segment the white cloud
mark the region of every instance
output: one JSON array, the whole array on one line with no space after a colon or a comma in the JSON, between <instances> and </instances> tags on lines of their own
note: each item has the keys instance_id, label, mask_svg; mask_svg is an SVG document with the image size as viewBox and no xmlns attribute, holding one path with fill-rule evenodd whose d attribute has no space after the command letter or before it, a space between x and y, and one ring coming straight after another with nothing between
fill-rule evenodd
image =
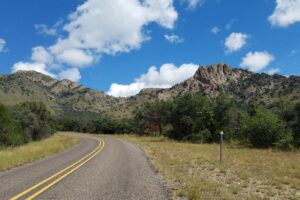
<instances>
[{"instance_id":1,"label":"white cloud","mask_svg":"<svg viewBox=\"0 0 300 200\"><path fill-rule=\"evenodd\" d=\"M113 83L110 87L109 92L108 90L107 94L116 97L127 97L135 95L139 93L145 87L144 83L132 83L128 85L119 84L115 83Z\"/></svg>"},{"instance_id":2,"label":"white cloud","mask_svg":"<svg viewBox=\"0 0 300 200\"><path fill-rule=\"evenodd\" d=\"M53 62L53 58L51 54L43 47L42 46L38 46L33 48L32 47L32 51L31 60L34 62L42 63L47 64L51 64Z\"/></svg>"},{"instance_id":3,"label":"white cloud","mask_svg":"<svg viewBox=\"0 0 300 200\"><path fill-rule=\"evenodd\" d=\"M141 89L146 88L169 88L176 84L181 82L193 76L198 68L198 66L194 64L184 64L178 67L173 64L165 64L160 67L159 71L155 66L149 68L147 73L143 74L132 83L127 85L113 83L110 88L107 94L118 97L126 97L134 95L140 92Z\"/></svg>"},{"instance_id":4,"label":"white cloud","mask_svg":"<svg viewBox=\"0 0 300 200\"><path fill-rule=\"evenodd\" d=\"M39 34L43 34L51 36L53 36L57 35L57 28L54 27L50 28L45 24L35 24L34 27L37 31Z\"/></svg>"},{"instance_id":5,"label":"white cloud","mask_svg":"<svg viewBox=\"0 0 300 200\"><path fill-rule=\"evenodd\" d=\"M69 16L70 22L64 26L64 30L70 34L67 38L61 39L53 46L51 48L54 54L59 54L66 50L73 49L88 49L93 50L98 53L114 54L120 52L128 52L134 49L140 48L141 43L149 38L143 31L144 26L145 26L152 22L155 22L165 28L172 28L178 16L173 6L173 0L146 0L142 3L138 0L119 1L103 0L88 0L85 3L78 7L76 11Z\"/></svg>"},{"instance_id":6,"label":"white cloud","mask_svg":"<svg viewBox=\"0 0 300 200\"><path fill-rule=\"evenodd\" d=\"M88 66L99 59L103 54L114 55L117 53L125 53L140 48L143 42L150 39L149 33L145 27L151 23L155 23L166 29L172 29L178 17L178 14L173 5L173 0L120 0L116 1L106 0L87 0L77 7L75 12L71 13L68 18L68 23L56 25L49 29L46 25L37 25L36 28L41 32L52 35L57 34L59 27L63 27L65 37L61 36L57 39L56 43L50 46L33 50L32 59L31 63L41 62L46 65L46 69L51 70L52 65L60 66L59 70L64 70L67 68L79 68ZM51 66L50 65L47 58L53 57Z\"/></svg>"},{"instance_id":7,"label":"white cloud","mask_svg":"<svg viewBox=\"0 0 300 200\"><path fill-rule=\"evenodd\" d=\"M250 37L246 34L242 33L237 33L233 32L227 37L224 44L225 44L226 50L225 52L227 53L231 53L239 50L247 43L246 40Z\"/></svg>"},{"instance_id":8,"label":"white cloud","mask_svg":"<svg viewBox=\"0 0 300 200\"><path fill-rule=\"evenodd\" d=\"M243 58L241 63L240 66L254 72L258 72L265 68L265 67L269 65L269 63L275 59L274 56L266 51L261 51L263 52L251 52L247 53L245 57Z\"/></svg>"},{"instance_id":9,"label":"white cloud","mask_svg":"<svg viewBox=\"0 0 300 200\"><path fill-rule=\"evenodd\" d=\"M34 71L45 74L46 75L50 76L54 78L56 78L56 75L48 71L47 72L46 65L44 63L32 62L17 62L19 63L15 63L12 69L13 72L20 71L20 70L29 71Z\"/></svg>"},{"instance_id":10,"label":"white cloud","mask_svg":"<svg viewBox=\"0 0 300 200\"><path fill-rule=\"evenodd\" d=\"M180 43L185 42L183 41L185 40L177 35L173 35L175 34L169 35L165 34L164 37L168 42L173 43Z\"/></svg>"},{"instance_id":11,"label":"white cloud","mask_svg":"<svg viewBox=\"0 0 300 200\"><path fill-rule=\"evenodd\" d=\"M80 49L69 49L67 50L66 50L57 55L57 60L62 63L66 63L72 66L77 67L83 67L88 65L92 63L94 59L94 57L86 52Z\"/></svg>"},{"instance_id":12,"label":"white cloud","mask_svg":"<svg viewBox=\"0 0 300 200\"><path fill-rule=\"evenodd\" d=\"M276 7L272 15L268 18L271 24L275 26L284 27L286 27L300 21L300 0L276 0Z\"/></svg>"},{"instance_id":13,"label":"white cloud","mask_svg":"<svg viewBox=\"0 0 300 200\"><path fill-rule=\"evenodd\" d=\"M272 68L268 70L267 73L267 74L272 75L276 74L281 71L280 70L279 68Z\"/></svg>"},{"instance_id":14,"label":"white cloud","mask_svg":"<svg viewBox=\"0 0 300 200\"><path fill-rule=\"evenodd\" d=\"M5 51L6 41L4 39L0 38L0 53Z\"/></svg>"},{"instance_id":15,"label":"white cloud","mask_svg":"<svg viewBox=\"0 0 300 200\"><path fill-rule=\"evenodd\" d=\"M72 81L77 82L81 79L81 76L79 70L76 68L69 68L71 69L67 69L62 71L58 74L58 78L61 79L67 79Z\"/></svg>"},{"instance_id":16,"label":"white cloud","mask_svg":"<svg viewBox=\"0 0 300 200\"><path fill-rule=\"evenodd\" d=\"M199 6L203 5L203 4L205 0L181 0L181 2L186 3L187 3L187 8L190 9L194 9L198 7Z\"/></svg>"},{"instance_id":17,"label":"white cloud","mask_svg":"<svg viewBox=\"0 0 300 200\"><path fill-rule=\"evenodd\" d=\"M211 29L211 30L212 33L216 34L220 32L221 30L219 27L215 26Z\"/></svg>"}]
</instances>

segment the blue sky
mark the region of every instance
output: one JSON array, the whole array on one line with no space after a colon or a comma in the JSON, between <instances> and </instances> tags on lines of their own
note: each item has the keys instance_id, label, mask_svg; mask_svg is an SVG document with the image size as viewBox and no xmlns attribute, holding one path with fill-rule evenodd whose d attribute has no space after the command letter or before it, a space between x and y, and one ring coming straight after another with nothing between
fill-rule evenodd
<instances>
[{"instance_id":1,"label":"blue sky","mask_svg":"<svg viewBox=\"0 0 300 200\"><path fill-rule=\"evenodd\" d=\"M198 65L205 65L215 63L227 63L235 67L240 66L255 72L279 73L285 75L300 75L300 0L179 0L146 0L142 2L138 0L28 0L24 1L16 0L1 0L0 5L0 73L11 73L18 70L35 70L52 76L59 79L70 79L92 88L101 90L115 96L128 96L136 94L140 89L150 87L169 87L191 76L195 71Z\"/></svg>"}]
</instances>

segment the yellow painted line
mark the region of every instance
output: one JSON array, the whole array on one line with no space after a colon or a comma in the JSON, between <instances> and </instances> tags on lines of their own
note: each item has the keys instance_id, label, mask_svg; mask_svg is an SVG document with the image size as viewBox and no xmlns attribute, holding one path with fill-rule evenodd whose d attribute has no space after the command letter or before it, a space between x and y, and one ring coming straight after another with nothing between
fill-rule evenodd
<instances>
[{"instance_id":1,"label":"yellow painted line","mask_svg":"<svg viewBox=\"0 0 300 200\"><path fill-rule=\"evenodd\" d=\"M77 161L65 168L55 174L40 182L26 190L11 198L8 200L16 200L21 197L35 189L45 183L51 180L61 174L68 170L77 164L81 162L94 153L99 149L101 145L101 141L104 143L104 141L98 139L97 139L99 142L98 146L90 153L79 160Z\"/></svg>"},{"instance_id":2,"label":"yellow painted line","mask_svg":"<svg viewBox=\"0 0 300 200\"><path fill-rule=\"evenodd\" d=\"M33 200L33 199L47 190L51 187L59 182L69 175L74 172L78 169L83 165L93 158L101 152L105 145L104 141L103 140L103 144L101 148L90 157L79 165L74 168L62 176L55 180L49 184L32 195L29 197L25 199L28 200Z\"/></svg>"},{"instance_id":3,"label":"yellow painted line","mask_svg":"<svg viewBox=\"0 0 300 200\"><path fill-rule=\"evenodd\" d=\"M86 156L72 164L60 171L44 180L38 183L30 188L15 196L9 199L11 200L15 200L23 196L29 192L35 189L41 185L49 181L59 175L71 168L85 159L91 155L95 152L96 152L99 147L100 149L101 143L101 141L97 139L99 142L99 143L96 149L94 150Z\"/></svg>"}]
</instances>

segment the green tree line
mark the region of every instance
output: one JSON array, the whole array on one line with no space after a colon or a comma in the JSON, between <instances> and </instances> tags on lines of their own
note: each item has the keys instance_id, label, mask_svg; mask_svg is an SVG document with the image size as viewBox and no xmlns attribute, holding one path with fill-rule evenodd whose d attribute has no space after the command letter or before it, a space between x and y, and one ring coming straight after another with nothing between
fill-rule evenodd
<instances>
[{"instance_id":1,"label":"green tree line","mask_svg":"<svg viewBox=\"0 0 300 200\"><path fill-rule=\"evenodd\" d=\"M229 142L233 142L245 146L259 148L268 148L272 147L284 149L300 148L300 103L293 103L283 100L279 100L268 107L253 97L248 103L237 101L224 94L214 98L210 98L198 95L189 95L179 96L173 99L165 101L161 99L151 103L147 103L135 110L131 118L117 119L101 114L89 112L80 112L66 113L60 116L52 116L43 103L33 102L27 102L14 106L9 107L0 105L0 146L14 146L42 139L47 137L55 131L70 131L87 133L108 134L115 134L130 133L142 135L160 135L171 138L175 140L187 141L197 143L213 143L219 141L219 134L221 130L225 132L224 139Z\"/></svg>"},{"instance_id":2,"label":"green tree line","mask_svg":"<svg viewBox=\"0 0 300 200\"><path fill-rule=\"evenodd\" d=\"M280 100L268 108L260 104L255 98L251 99L249 103L244 103L238 102L223 94L217 97L213 98L204 97L199 95L192 95L180 96L172 100L166 101L157 101L153 103L149 103L135 111L133 122L134 126L133 129L135 133L142 134L163 135L176 140L181 140L202 143L207 143L218 142L220 137L219 133L222 129L225 132L224 139L230 142L237 142L242 145L259 148L265 148L274 147L283 149L300 148L300 103L294 104Z\"/></svg>"},{"instance_id":3,"label":"green tree line","mask_svg":"<svg viewBox=\"0 0 300 200\"><path fill-rule=\"evenodd\" d=\"M69 131L86 133L107 134L117 134L128 133L132 132L131 125L128 119L114 119L105 115L100 114L91 112L74 112L66 114L57 117L55 125L55 129L61 131Z\"/></svg>"}]
</instances>

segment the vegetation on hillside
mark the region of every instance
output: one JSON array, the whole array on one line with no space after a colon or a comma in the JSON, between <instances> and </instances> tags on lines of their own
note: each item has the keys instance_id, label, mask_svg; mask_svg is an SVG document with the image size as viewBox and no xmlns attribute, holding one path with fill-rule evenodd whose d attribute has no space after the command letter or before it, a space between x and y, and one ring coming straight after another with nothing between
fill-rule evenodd
<instances>
[{"instance_id":1,"label":"vegetation on hillside","mask_svg":"<svg viewBox=\"0 0 300 200\"><path fill-rule=\"evenodd\" d=\"M134 119L134 132L143 135L163 135L176 140L182 140L194 142L207 143L219 142L219 135L221 130L225 131L224 139L230 142L237 142L242 145L260 148L276 147L285 149L289 149L293 146L299 148L299 144L300 104L291 105L281 100L276 103L273 108L267 108L259 105L255 99L248 104L237 102L224 94L214 98L209 98L198 95L186 95L177 97L173 100L165 101L158 101L148 104L136 111Z\"/></svg>"},{"instance_id":2,"label":"vegetation on hillside","mask_svg":"<svg viewBox=\"0 0 300 200\"><path fill-rule=\"evenodd\" d=\"M187 95L179 96L171 100L163 101L156 101L152 103L147 103L135 110L134 114L131 118L115 119L108 116L88 112L82 113L72 113L59 117L56 121L56 129L63 131L70 131L92 133L132 133L140 135L158 135L181 141L187 141L195 143L214 143L219 142L220 134L221 130L225 132L224 139L228 142L238 143L243 146L259 148L268 148L273 147L283 149L300 148L300 103L294 105L282 100L277 101L270 109L253 98L248 104L235 101L234 99L223 94L214 98L210 98L198 95Z\"/></svg>"},{"instance_id":3,"label":"vegetation on hillside","mask_svg":"<svg viewBox=\"0 0 300 200\"><path fill-rule=\"evenodd\" d=\"M15 146L27 143L31 141L36 141L47 137L53 134L54 131L51 126L52 123L50 113L47 108L43 103L35 102L26 102L24 103L10 107L5 107L4 105L0 105L0 146Z\"/></svg>"},{"instance_id":4,"label":"vegetation on hillside","mask_svg":"<svg viewBox=\"0 0 300 200\"><path fill-rule=\"evenodd\" d=\"M232 98L224 94L211 98L194 94L196 95L183 95L166 101L160 100L145 104L136 109L132 117L120 119L116 119L103 114L88 112L72 112L58 116L52 116L43 103L28 102L11 107L0 106L0 146L14 146L45 138L52 134L53 130L60 131L69 131L91 133L106 133L110 134L121 133L134 133L140 135L159 135L168 137L172 139L197 143L214 143L219 142L220 134L220 130L225 132L224 139L228 142L233 142L245 146L259 148L268 148L273 147L283 149L300 148L300 103L292 103L283 100L279 100L269 107L266 106L253 97L248 103L239 102Z\"/></svg>"},{"instance_id":5,"label":"vegetation on hillside","mask_svg":"<svg viewBox=\"0 0 300 200\"><path fill-rule=\"evenodd\" d=\"M59 116L56 118L55 125L56 130L63 131L68 131L88 133L95 133L99 134L103 133L108 134L123 133L127 133L131 132L131 125L128 119L115 119L102 114L95 113L89 112L74 112Z\"/></svg>"}]
</instances>

